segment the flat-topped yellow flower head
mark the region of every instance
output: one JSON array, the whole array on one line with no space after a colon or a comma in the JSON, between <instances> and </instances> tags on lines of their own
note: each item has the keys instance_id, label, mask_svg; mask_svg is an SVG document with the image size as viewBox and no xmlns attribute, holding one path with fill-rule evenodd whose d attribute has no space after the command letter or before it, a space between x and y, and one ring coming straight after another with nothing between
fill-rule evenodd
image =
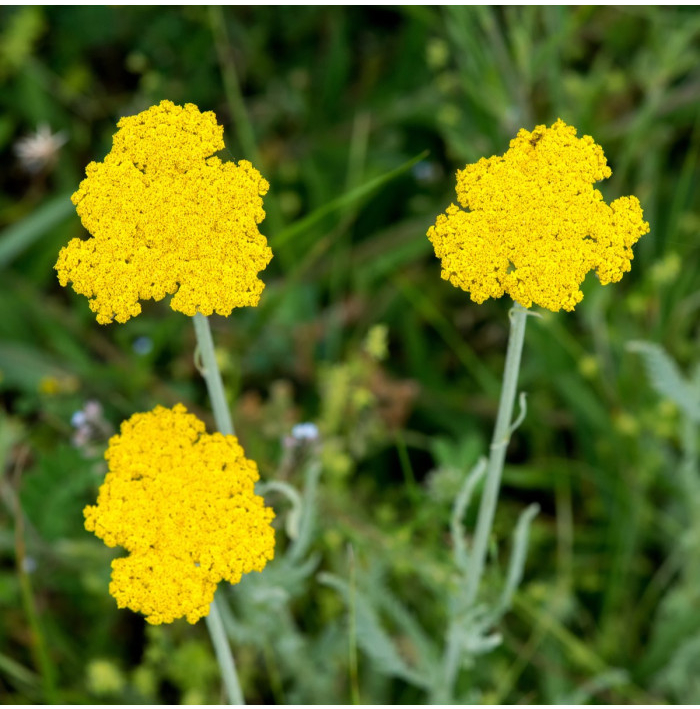
<instances>
[{"instance_id":1,"label":"flat-topped yellow flower head","mask_svg":"<svg viewBox=\"0 0 700 709\"><path fill-rule=\"evenodd\" d=\"M589 271L594 270L603 285L618 281L631 267L632 245L650 230L636 196L622 197L608 205L593 184L612 175L602 150L590 136L576 138L576 129L559 120L550 127L538 126L531 132L521 129L505 155L482 159L457 173L457 197L462 209L453 204L437 220L427 233L442 264L442 278L470 293L471 299L478 303L507 294L524 307L530 307L533 303L553 311L572 310L583 297L580 286Z\"/></svg>"},{"instance_id":2,"label":"flat-topped yellow flower head","mask_svg":"<svg viewBox=\"0 0 700 709\"><path fill-rule=\"evenodd\" d=\"M268 265L273 255L258 227L265 216L262 199L270 185L248 161L223 162L213 154L224 148L223 131L213 112L202 113L192 103L181 107L164 100L157 106L119 121L111 150L102 163L91 162L86 169L86 178L72 198L82 222L93 238L72 240L61 251L55 267L62 286L72 283L73 290L88 297L99 323L124 322L141 312L140 300L159 300L172 293L171 308L189 315L218 313L227 317L235 307L257 305L265 284L256 275Z\"/></svg>"},{"instance_id":3,"label":"flat-topped yellow flower head","mask_svg":"<svg viewBox=\"0 0 700 709\"><path fill-rule=\"evenodd\" d=\"M123 546L130 554L113 561L110 591L120 607L143 613L151 624L169 623L183 616L192 624L208 613L218 583L223 580L236 584L246 572L262 570L273 557L275 540L271 521L275 514L253 490L259 476L256 464L247 458L234 435L206 434L204 424L180 404L171 409L156 407L152 412L135 414L121 425L121 433L112 437L106 455L109 471L99 492L97 504L84 509L86 530L93 532L110 547Z\"/></svg>"}]
</instances>

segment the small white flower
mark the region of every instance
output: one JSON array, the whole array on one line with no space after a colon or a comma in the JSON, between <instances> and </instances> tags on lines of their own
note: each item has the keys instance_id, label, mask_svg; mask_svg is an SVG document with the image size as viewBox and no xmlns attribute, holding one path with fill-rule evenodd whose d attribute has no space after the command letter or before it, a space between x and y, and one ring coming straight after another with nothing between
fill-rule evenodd
<instances>
[{"instance_id":1,"label":"small white flower","mask_svg":"<svg viewBox=\"0 0 700 709\"><path fill-rule=\"evenodd\" d=\"M86 424L87 420L85 413L81 410L74 412L71 418L71 425L75 428L80 428Z\"/></svg>"},{"instance_id":2,"label":"small white flower","mask_svg":"<svg viewBox=\"0 0 700 709\"><path fill-rule=\"evenodd\" d=\"M98 401L90 400L85 403L83 410L85 414L87 421L91 423L96 424L101 422L103 410L101 405Z\"/></svg>"},{"instance_id":3,"label":"small white flower","mask_svg":"<svg viewBox=\"0 0 700 709\"><path fill-rule=\"evenodd\" d=\"M65 133L61 132L53 134L48 124L41 124L35 133L19 139L15 142L14 150L23 169L30 173L37 173L54 163L60 149L68 141Z\"/></svg>"},{"instance_id":4,"label":"small white flower","mask_svg":"<svg viewBox=\"0 0 700 709\"><path fill-rule=\"evenodd\" d=\"M78 448L87 448L91 442L105 437L109 437L112 433L112 429L110 425L103 417L103 408L99 401L93 400L88 400L81 409L74 412L71 417L71 424L75 429L72 439L73 445Z\"/></svg>"},{"instance_id":5,"label":"small white flower","mask_svg":"<svg viewBox=\"0 0 700 709\"><path fill-rule=\"evenodd\" d=\"M294 426L291 433L292 437L298 441L316 441L320 435L317 426L313 423L302 423Z\"/></svg>"}]
</instances>

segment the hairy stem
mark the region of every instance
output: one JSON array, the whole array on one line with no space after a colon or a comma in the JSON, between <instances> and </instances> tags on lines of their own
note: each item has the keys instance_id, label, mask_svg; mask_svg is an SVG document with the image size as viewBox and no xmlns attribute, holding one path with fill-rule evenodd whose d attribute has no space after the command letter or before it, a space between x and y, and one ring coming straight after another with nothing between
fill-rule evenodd
<instances>
[{"instance_id":1,"label":"hairy stem","mask_svg":"<svg viewBox=\"0 0 700 709\"><path fill-rule=\"evenodd\" d=\"M234 435L234 430L220 372L216 360L212 335L208 318L198 312L194 317L194 325L202 364L201 373L205 379L217 426L220 432L226 435ZM245 703L236 670L235 663L222 622L216 599L211 604L209 615L205 618L212 641L230 704L244 705Z\"/></svg>"},{"instance_id":2,"label":"hairy stem","mask_svg":"<svg viewBox=\"0 0 700 709\"><path fill-rule=\"evenodd\" d=\"M215 599L211 603L209 615L205 619L215 651L230 704L241 705L245 703L237 674L234 660L221 618L220 612Z\"/></svg>"},{"instance_id":3,"label":"hairy stem","mask_svg":"<svg viewBox=\"0 0 700 709\"><path fill-rule=\"evenodd\" d=\"M518 425L520 419L513 424L512 418L528 311L516 303L510 313L511 326L498 411L488 461L476 466L465 481L466 486L460 494L466 495L466 500L457 501L453 519L453 542L456 546L455 553L457 564L464 573L466 580L464 595L460 594L459 609L451 613L442 663L442 671L437 682L431 690L431 704L449 704L454 702L454 692L459 673L461 657L464 649L462 639L464 619L463 614L474 609L482 579L497 502L506 450L513 428ZM468 554L461 537L462 531L460 521L471 493L469 489L482 476L484 465L486 479L483 493L481 498L473 547Z\"/></svg>"},{"instance_id":4,"label":"hairy stem","mask_svg":"<svg viewBox=\"0 0 700 709\"><path fill-rule=\"evenodd\" d=\"M509 337L501 392L496 422L491 445L485 484L480 504L474 541L467 568L466 605L471 605L476 601L483 573L493 523L507 447L510 439L512 418L517 386L528 311L516 303L510 313L511 327Z\"/></svg>"},{"instance_id":5,"label":"hairy stem","mask_svg":"<svg viewBox=\"0 0 700 709\"><path fill-rule=\"evenodd\" d=\"M206 382L216 424L220 432L226 435L235 435L234 429L227 401L219 368L216 359L213 340L208 318L198 312L193 318L199 353L201 357L202 367L201 372Z\"/></svg>"}]
</instances>

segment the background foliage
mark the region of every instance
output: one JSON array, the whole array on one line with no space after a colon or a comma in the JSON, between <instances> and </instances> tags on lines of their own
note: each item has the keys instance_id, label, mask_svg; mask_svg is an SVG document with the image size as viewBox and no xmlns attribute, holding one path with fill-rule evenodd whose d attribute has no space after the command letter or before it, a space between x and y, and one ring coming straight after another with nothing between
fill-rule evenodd
<instances>
[{"instance_id":1,"label":"background foliage","mask_svg":"<svg viewBox=\"0 0 700 709\"><path fill-rule=\"evenodd\" d=\"M147 627L140 616L117 610L107 591L111 551L82 529L82 506L93 501L105 467L101 457L108 437L131 413L182 401L211 424L203 385L194 365L192 323L160 302L126 325L98 326L82 297L59 287L52 268L62 244L84 233L68 199L90 160L104 157L118 118L166 99L214 110L224 127L229 158L250 158L272 183L264 226L275 253L261 305L213 323L239 435L264 476L306 490L304 517L274 488L265 494L278 511L278 558L265 571L226 591L231 611L227 619L247 698L259 702L422 702L428 700L456 581L450 550L450 509L467 470L488 447L505 348L508 302L476 304L441 279L425 230L454 198L454 171L466 163L504 151L517 129L562 118L603 145L614 176L600 187L607 201L628 193L639 196L652 230L636 247L633 269L619 285L601 288L591 276L577 311L530 319L520 386L529 393L527 418L511 444L495 531L501 547L485 595L501 589L515 519L529 503L538 501L523 582L499 628L503 641L492 653L469 656L457 689L462 702L700 702L700 473L698 469L700 298L698 183L700 131L700 14L696 8L231 8L5 7L0 9L0 410L0 694L5 702L210 702L220 700L218 672L203 624ZM67 139L53 162L32 173L16 156L16 143L43 123ZM322 432L319 444L306 446L289 438L293 424L313 420Z\"/></svg>"}]
</instances>

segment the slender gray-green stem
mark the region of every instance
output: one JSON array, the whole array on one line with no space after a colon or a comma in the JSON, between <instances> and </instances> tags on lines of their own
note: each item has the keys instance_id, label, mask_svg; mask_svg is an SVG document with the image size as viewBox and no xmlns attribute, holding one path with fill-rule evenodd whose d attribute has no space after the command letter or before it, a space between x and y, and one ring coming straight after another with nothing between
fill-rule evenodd
<instances>
[{"instance_id":1,"label":"slender gray-green stem","mask_svg":"<svg viewBox=\"0 0 700 709\"><path fill-rule=\"evenodd\" d=\"M497 416L488 460L484 490L481 498L474 541L465 569L466 585L460 606L463 612L473 608L477 598L485 563L493 523L507 447L512 430L512 418L528 311L516 303L510 312L510 330L502 385ZM441 677L441 681L433 688L432 703L451 703L459 669L462 651L461 642L460 618L454 617L448 629Z\"/></svg>"},{"instance_id":2,"label":"slender gray-green stem","mask_svg":"<svg viewBox=\"0 0 700 709\"><path fill-rule=\"evenodd\" d=\"M206 618L206 622L215 651L230 704L244 705L245 702L236 671L235 663L215 598L211 604L209 614Z\"/></svg>"},{"instance_id":3,"label":"slender gray-green stem","mask_svg":"<svg viewBox=\"0 0 700 709\"><path fill-rule=\"evenodd\" d=\"M430 704L452 704L454 701L453 697L454 687L458 674L462 649L460 644L459 629L456 620L453 619L448 630L447 639L443 662L443 682L433 688L433 694Z\"/></svg>"},{"instance_id":4,"label":"slender gray-green stem","mask_svg":"<svg viewBox=\"0 0 700 709\"><path fill-rule=\"evenodd\" d=\"M216 424L220 432L226 435L235 435L234 429L227 401L219 368L216 359L213 340L208 318L198 312L193 318L202 368L201 372L206 382Z\"/></svg>"},{"instance_id":5,"label":"slender gray-green stem","mask_svg":"<svg viewBox=\"0 0 700 709\"><path fill-rule=\"evenodd\" d=\"M467 567L465 596L467 605L471 605L476 601L483 573L493 523L507 447L510 439L513 410L517 389L518 379L528 311L516 303L510 312L511 327L509 337L501 392L495 427L491 445L484 489L480 503L475 536Z\"/></svg>"},{"instance_id":6,"label":"slender gray-green stem","mask_svg":"<svg viewBox=\"0 0 700 709\"><path fill-rule=\"evenodd\" d=\"M201 371L206 383L214 414L215 420L220 432L226 435L234 435L234 430L219 368L216 360L212 335L208 318L198 313L194 317L194 324L201 361ZM236 669L235 663L217 604L216 599L211 603L209 615L205 618L212 641L230 704L241 705L245 704Z\"/></svg>"}]
</instances>

